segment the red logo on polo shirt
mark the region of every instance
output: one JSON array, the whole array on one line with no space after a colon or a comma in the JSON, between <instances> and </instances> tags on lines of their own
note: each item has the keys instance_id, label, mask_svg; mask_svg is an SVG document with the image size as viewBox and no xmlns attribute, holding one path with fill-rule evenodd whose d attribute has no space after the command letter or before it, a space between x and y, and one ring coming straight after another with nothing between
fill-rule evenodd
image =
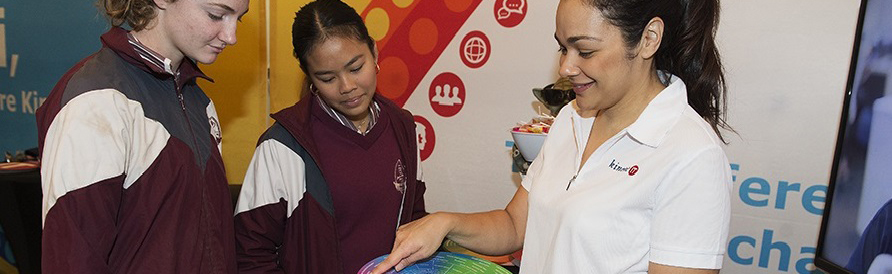
<instances>
[{"instance_id":1,"label":"red logo on polo shirt","mask_svg":"<svg viewBox=\"0 0 892 274\"><path fill-rule=\"evenodd\" d=\"M615 160L617 159L613 159L608 165L608 168L612 169L616 171L623 172L627 173L629 176L633 176L639 171L639 167L636 165L631 166L633 167L623 167L620 163Z\"/></svg>"}]
</instances>

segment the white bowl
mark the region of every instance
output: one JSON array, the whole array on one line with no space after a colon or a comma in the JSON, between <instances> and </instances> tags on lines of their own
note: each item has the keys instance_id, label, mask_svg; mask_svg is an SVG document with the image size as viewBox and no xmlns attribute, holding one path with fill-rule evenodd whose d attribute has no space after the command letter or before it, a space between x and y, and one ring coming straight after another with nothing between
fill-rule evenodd
<instances>
[{"instance_id":1,"label":"white bowl","mask_svg":"<svg viewBox=\"0 0 892 274\"><path fill-rule=\"evenodd\" d=\"M519 132L511 131L514 142L524 159L529 162L532 162L536 157L540 151L543 144L548 134L542 133L533 133Z\"/></svg>"}]
</instances>

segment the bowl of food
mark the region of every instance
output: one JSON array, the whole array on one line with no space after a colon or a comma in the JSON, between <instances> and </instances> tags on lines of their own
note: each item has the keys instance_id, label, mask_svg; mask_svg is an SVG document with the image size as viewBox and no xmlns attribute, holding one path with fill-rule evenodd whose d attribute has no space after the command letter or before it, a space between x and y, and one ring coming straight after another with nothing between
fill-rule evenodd
<instances>
[{"instance_id":1,"label":"bowl of food","mask_svg":"<svg viewBox=\"0 0 892 274\"><path fill-rule=\"evenodd\" d=\"M538 117L527 123L522 123L518 126L514 127L511 132L515 145L518 149L526 162L532 162L538 154L546 138L551 125L553 121L553 117Z\"/></svg>"}]
</instances>

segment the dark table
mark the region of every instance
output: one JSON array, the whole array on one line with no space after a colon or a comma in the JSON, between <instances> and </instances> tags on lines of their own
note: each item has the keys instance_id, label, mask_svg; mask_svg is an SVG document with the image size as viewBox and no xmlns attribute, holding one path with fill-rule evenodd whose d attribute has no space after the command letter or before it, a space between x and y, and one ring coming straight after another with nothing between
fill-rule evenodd
<instances>
[{"instance_id":1,"label":"dark table","mask_svg":"<svg viewBox=\"0 0 892 274\"><path fill-rule=\"evenodd\" d=\"M17 268L21 274L41 273L40 267L41 245L41 219L42 195L39 169L29 171L13 172L6 171L0 172L0 222L5 232L15 258ZM242 185L229 185L234 207ZM513 273L518 273L518 268L513 265L504 267Z\"/></svg>"},{"instance_id":2,"label":"dark table","mask_svg":"<svg viewBox=\"0 0 892 274\"><path fill-rule=\"evenodd\" d=\"M40 273L41 221L41 212L42 196L39 169L24 171L3 171L0 175L0 222L5 232L14 256L20 274Z\"/></svg>"}]
</instances>

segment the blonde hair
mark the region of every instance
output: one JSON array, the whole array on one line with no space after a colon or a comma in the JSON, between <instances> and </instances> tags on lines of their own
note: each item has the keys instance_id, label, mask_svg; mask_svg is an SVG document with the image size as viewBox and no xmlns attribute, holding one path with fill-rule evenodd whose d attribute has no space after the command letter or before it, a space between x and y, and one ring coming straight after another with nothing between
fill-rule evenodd
<instances>
[{"instance_id":1,"label":"blonde hair","mask_svg":"<svg viewBox=\"0 0 892 274\"><path fill-rule=\"evenodd\" d=\"M144 30L156 15L156 6L153 0L98 0L98 5L105 13L108 19L113 26L120 26L125 23L131 27L134 31ZM161 0L164 1L173 2L177 0Z\"/></svg>"}]
</instances>

